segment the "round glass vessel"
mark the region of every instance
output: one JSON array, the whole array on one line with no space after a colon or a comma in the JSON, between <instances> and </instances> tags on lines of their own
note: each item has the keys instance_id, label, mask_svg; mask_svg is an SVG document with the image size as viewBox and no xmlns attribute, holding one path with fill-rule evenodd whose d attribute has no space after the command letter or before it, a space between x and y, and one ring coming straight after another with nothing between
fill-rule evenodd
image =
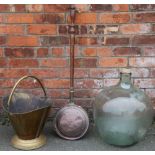
<instances>
[{"instance_id":1,"label":"round glass vessel","mask_svg":"<svg viewBox=\"0 0 155 155\"><path fill-rule=\"evenodd\" d=\"M131 145L141 140L152 123L153 119L153 110L150 99L149 98L143 91L135 87L131 82L131 75L130 70L124 70L120 75L120 82L115 86L113 86L106 88L100 92L97 96L95 100L94 109L94 119L96 128L101 138L106 142L110 144L121 146L124 146Z\"/></svg>"}]
</instances>

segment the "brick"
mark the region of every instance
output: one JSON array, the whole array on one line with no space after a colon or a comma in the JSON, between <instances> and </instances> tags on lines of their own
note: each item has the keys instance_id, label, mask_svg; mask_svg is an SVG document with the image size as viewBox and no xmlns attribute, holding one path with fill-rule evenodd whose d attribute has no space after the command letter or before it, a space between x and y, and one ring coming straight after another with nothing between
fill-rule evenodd
<instances>
[{"instance_id":1,"label":"brick","mask_svg":"<svg viewBox=\"0 0 155 155\"><path fill-rule=\"evenodd\" d=\"M105 43L105 45L128 45L129 43L129 38L121 37L107 37Z\"/></svg>"},{"instance_id":2,"label":"brick","mask_svg":"<svg viewBox=\"0 0 155 155\"><path fill-rule=\"evenodd\" d=\"M134 81L134 85L140 88L155 88L155 79L135 79Z\"/></svg>"},{"instance_id":3,"label":"brick","mask_svg":"<svg viewBox=\"0 0 155 155\"><path fill-rule=\"evenodd\" d=\"M155 77L155 68L150 68L150 77Z\"/></svg>"},{"instance_id":4,"label":"brick","mask_svg":"<svg viewBox=\"0 0 155 155\"><path fill-rule=\"evenodd\" d=\"M80 30L80 34L87 34L88 30L87 31L87 26L85 25L81 25L80 28L79 32Z\"/></svg>"},{"instance_id":5,"label":"brick","mask_svg":"<svg viewBox=\"0 0 155 155\"><path fill-rule=\"evenodd\" d=\"M133 57L129 59L129 65L133 67L155 67L155 58L153 57L145 57L135 58Z\"/></svg>"},{"instance_id":6,"label":"brick","mask_svg":"<svg viewBox=\"0 0 155 155\"><path fill-rule=\"evenodd\" d=\"M57 46L69 44L69 38L65 36L51 36L53 37L49 36L43 36L45 37L41 37L41 45L44 46Z\"/></svg>"},{"instance_id":7,"label":"brick","mask_svg":"<svg viewBox=\"0 0 155 155\"><path fill-rule=\"evenodd\" d=\"M67 90L57 89L53 89L47 92L50 92L48 93L50 97L57 99L68 99L69 97L69 91Z\"/></svg>"},{"instance_id":8,"label":"brick","mask_svg":"<svg viewBox=\"0 0 155 155\"><path fill-rule=\"evenodd\" d=\"M81 13L77 14L75 22L77 24L95 24L97 21L97 14L95 13Z\"/></svg>"},{"instance_id":9,"label":"brick","mask_svg":"<svg viewBox=\"0 0 155 155\"><path fill-rule=\"evenodd\" d=\"M75 58L76 56L80 56L80 50L78 45L76 46L75 44L74 50L74 54ZM70 47L66 47L66 56L70 56Z\"/></svg>"},{"instance_id":10,"label":"brick","mask_svg":"<svg viewBox=\"0 0 155 155\"><path fill-rule=\"evenodd\" d=\"M42 82L44 82L44 86L47 88L69 88L70 81L65 79L57 80L52 79L54 80L49 79L51 80L46 79Z\"/></svg>"},{"instance_id":11,"label":"brick","mask_svg":"<svg viewBox=\"0 0 155 155\"><path fill-rule=\"evenodd\" d=\"M155 56L155 47L145 47L144 49L143 47L143 52L144 56Z\"/></svg>"},{"instance_id":12,"label":"brick","mask_svg":"<svg viewBox=\"0 0 155 155\"><path fill-rule=\"evenodd\" d=\"M113 10L116 11L128 11L129 9L129 5L127 4L113 4Z\"/></svg>"},{"instance_id":13,"label":"brick","mask_svg":"<svg viewBox=\"0 0 155 155\"><path fill-rule=\"evenodd\" d=\"M11 79L12 80L4 79L2 80L0 80L1 89L2 88L12 88L14 86L15 82ZM9 91L9 93L10 93L10 92Z\"/></svg>"},{"instance_id":14,"label":"brick","mask_svg":"<svg viewBox=\"0 0 155 155\"><path fill-rule=\"evenodd\" d=\"M115 58L117 57L111 58L106 57L108 58L103 57L105 58L100 58L99 61L99 66L102 67L126 67L127 65L127 59L125 58Z\"/></svg>"},{"instance_id":15,"label":"brick","mask_svg":"<svg viewBox=\"0 0 155 155\"><path fill-rule=\"evenodd\" d=\"M74 77L77 78L88 78L89 76L89 74L88 69L82 69L84 68L80 69L82 68L76 68L74 72ZM60 75L60 79L61 77L66 78L70 78L70 69L61 69L63 70L59 70Z\"/></svg>"},{"instance_id":16,"label":"brick","mask_svg":"<svg viewBox=\"0 0 155 155\"><path fill-rule=\"evenodd\" d=\"M31 34L48 34L51 35L49 34L54 35L57 33L57 26L53 24L46 24L42 25L40 24L34 25L35 24L31 25L28 25L28 33Z\"/></svg>"},{"instance_id":17,"label":"brick","mask_svg":"<svg viewBox=\"0 0 155 155\"><path fill-rule=\"evenodd\" d=\"M80 80L82 79L77 79L79 80L75 80L75 88L82 89L98 88L103 88L103 80L89 79L85 80L85 79Z\"/></svg>"},{"instance_id":18,"label":"brick","mask_svg":"<svg viewBox=\"0 0 155 155\"><path fill-rule=\"evenodd\" d=\"M15 12L15 6L12 4L10 4L10 10L9 8L10 12Z\"/></svg>"},{"instance_id":19,"label":"brick","mask_svg":"<svg viewBox=\"0 0 155 155\"><path fill-rule=\"evenodd\" d=\"M0 90L0 96L6 96L6 90ZM0 100L0 106L2 102Z\"/></svg>"},{"instance_id":20,"label":"brick","mask_svg":"<svg viewBox=\"0 0 155 155\"><path fill-rule=\"evenodd\" d=\"M120 79L104 79L104 86L107 87L113 86L117 84L118 84L119 80Z\"/></svg>"},{"instance_id":21,"label":"brick","mask_svg":"<svg viewBox=\"0 0 155 155\"><path fill-rule=\"evenodd\" d=\"M116 34L119 30L119 29L118 25L114 25L110 26L106 26L104 30L104 34Z\"/></svg>"},{"instance_id":22,"label":"brick","mask_svg":"<svg viewBox=\"0 0 155 155\"><path fill-rule=\"evenodd\" d=\"M90 77L95 78L118 78L119 74L117 69L91 69L90 72Z\"/></svg>"},{"instance_id":23,"label":"brick","mask_svg":"<svg viewBox=\"0 0 155 155\"><path fill-rule=\"evenodd\" d=\"M155 32L155 25L152 26L152 31Z\"/></svg>"},{"instance_id":24,"label":"brick","mask_svg":"<svg viewBox=\"0 0 155 155\"><path fill-rule=\"evenodd\" d=\"M0 36L0 45L5 45L6 43L6 37L4 36Z\"/></svg>"},{"instance_id":25,"label":"brick","mask_svg":"<svg viewBox=\"0 0 155 155\"><path fill-rule=\"evenodd\" d=\"M3 21L3 17L4 17L1 13L0 16L0 23L4 22Z\"/></svg>"},{"instance_id":26,"label":"brick","mask_svg":"<svg viewBox=\"0 0 155 155\"><path fill-rule=\"evenodd\" d=\"M87 68L93 68L97 66L97 59L95 58L76 58L74 64L75 62L75 67L79 68L80 67L87 67L85 68L89 67Z\"/></svg>"},{"instance_id":27,"label":"brick","mask_svg":"<svg viewBox=\"0 0 155 155\"><path fill-rule=\"evenodd\" d=\"M93 11L98 11L102 12L103 10L103 12L108 11L112 11L112 5L110 4L91 4L90 10Z\"/></svg>"},{"instance_id":28,"label":"brick","mask_svg":"<svg viewBox=\"0 0 155 155\"><path fill-rule=\"evenodd\" d=\"M97 45L97 37L80 37L76 38L76 44L81 45Z\"/></svg>"},{"instance_id":29,"label":"brick","mask_svg":"<svg viewBox=\"0 0 155 155\"><path fill-rule=\"evenodd\" d=\"M33 23L34 21L34 19L33 14L29 14L31 13L27 14L21 13L23 14L10 14L6 15L5 19L6 17L6 22L9 23Z\"/></svg>"},{"instance_id":30,"label":"brick","mask_svg":"<svg viewBox=\"0 0 155 155\"><path fill-rule=\"evenodd\" d=\"M146 94L151 98L154 98L155 97L155 89L145 89ZM155 103L154 103L154 99L153 99L153 105L155 105ZM154 107L154 106L153 107Z\"/></svg>"},{"instance_id":31,"label":"brick","mask_svg":"<svg viewBox=\"0 0 155 155\"><path fill-rule=\"evenodd\" d=\"M132 41L133 45L152 45L150 44L154 45L155 41L155 35L137 35L135 36L134 36Z\"/></svg>"},{"instance_id":32,"label":"brick","mask_svg":"<svg viewBox=\"0 0 155 155\"><path fill-rule=\"evenodd\" d=\"M78 9L78 12L86 12L90 10L88 10L90 5L88 4L74 4L74 5L77 11Z\"/></svg>"},{"instance_id":33,"label":"brick","mask_svg":"<svg viewBox=\"0 0 155 155\"><path fill-rule=\"evenodd\" d=\"M35 59L10 59L9 62L9 66L15 68L24 68L33 67L31 68L35 67L38 67L38 61Z\"/></svg>"},{"instance_id":34,"label":"brick","mask_svg":"<svg viewBox=\"0 0 155 155\"><path fill-rule=\"evenodd\" d=\"M48 55L48 48L41 48L37 49L37 57L47 57Z\"/></svg>"},{"instance_id":35,"label":"brick","mask_svg":"<svg viewBox=\"0 0 155 155\"><path fill-rule=\"evenodd\" d=\"M74 77L77 78L88 78L89 76L89 71L90 70L86 69L81 68L83 69L80 68L76 68L74 73Z\"/></svg>"},{"instance_id":36,"label":"brick","mask_svg":"<svg viewBox=\"0 0 155 155\"><path fill-rule=\"evenodd\" d=\"M0 34L23 34L24 32L24 27L20 25L0 25Z\"/></svg>"},{"instance_id":37,"label":"brick","mask_svg":"<svg viewBox=\"0 0 155 155\"><path fill-rule=\"evenodd\" d=\"M34 55L34 50L31 48L5 48L4 51L5 56L8 57L33 57Z\"/></svg>"},{"instance_id":38,"label":"brick","mask_svg":"<svg viewBox=\"0 0 155 155\"><path fill-rule=\"evenodd\" d=\"M0 57L3 57L3 50L4 49L0 48Z\"/></svg>"},{"instance_id":39,"label":"brick","mask_svg":"<svg viewBox=\"0 0 155 155\"><path fill-rule=\"evenodd\" d=\"M132 77L137 77L135 78L139 77L140 78L149 77L150 73L148 68L131 68Z\"/></svg>"},{"instance_id":40,"label":"brick","mask_svg":"<svg viewBox=\"0 0 155 155\"><path fill-rule=\"evenodd\" d=\"M119 31L123 34L130 34L145 33L149 33L151 30L151 25L149 24L128 24L124 25L121 25L119 30L121 30Z\"/></svg>"},{"instance_id":41,"label":"brick","mask_svg":"<svg viewBox=\"0 0 155 155\"><path fill-rule=\"evenodd\" d=\"M90 25L88 28L88 33L91 34L104 34L105 26L106 25Z\"/></svg>"},{"instance_id":42,"label":"brick","mask_svg":"<svg viewBox=\"0 0 155 155\"><path fill-rule=\"evenodd\" d=\"M32 69L31 72L31 74L38 77L39 78L57 78L59 73L54 69Z\"/></svg>"},{"instance_id":43,"label":"brick","mask_svg":"<svg viewBox=\"0 0 155 155\"><path fill-rule=\"evenodd\" d=\"M41 24L39 23L53 24L63 24L65 20L65 17L63 13L58 13L60 14L56 13L58 14L38 14L34 15L34 20L35 22Z\"/></svg>"},{"instance_id":44,"label":"brick","mask_svg":"<svg viewBox=\"0 0 155 155\"><path fill-rule=\"evenodd\" d=\"M155 8L155 4L131 4L130 6L130 10L133 11L154 11Z\"/></svg>"},{"instance_id":45,"label":"brick","mask_svg":"<svg viewBox=\"0 0 155 155\"><path fill-rule=\"evenodd\" d=\"M7 63L6 59L2 58L0 58L0 67L6 67L7 65Z\"/></svg>"},{"instance_id":46,"label":"brick","mask_svg":"<svg viewBox=\"0 0 155 155\"><path fill-rule=\"evenodd\" d=\"M21 78L23 76L28 75L28 70L24 69L8 69L4 68L6 69L2 68L0 70L0 78Z\"/></svg>"},{"instance_id":47,"label":"brick","mask_svg":"<svg viewBox=\"0 0 155 155\"><path fill-rule=\"evenodd\" d=\"M52 56L56 57L60 57L64 56L64 49L62 48L52 48Z\"/></svg>"},{"instance_id":48,"label":"brick","mask_svg":"<svg viewBox=\"0 0 155 155\"><path fill-rule=\"evenodd\" d=\"M93 97L92 94L93 94L91 90L87 89L85 90L75 90L74 97L77 98L89 98Z\"/></svg>"},{"instance_id":49,"label":"brick","mask_svg":"<svg viewBox=\"0 0 155 155\"><path fill-rule=\"evenodd\" d=\"M67 60L64 58L53 58L51 59L45 59L41 60L41 66L46 67L65 67L67 64Z\"/></svg>"},{"instance_id":50,"label":"brick","mask_svg":"<svg viewBox=\"0 0 155 155\"><path fill-rule=\"evenodd\" d=\"M41 4L27 4L26 7L26 11L29 12L43 12L43 5Z\"/></svg>"},{"instance_id":51,"label":"brick","mask_svg":"<svg viewBox=\"0 0 155 155\"><path fill-rule=\"evenodd\" d=\"M141 54L141 49L137 47L118 47L113 50L115 56L140 56Z\"/></svg>"},{"instance_id":52,"label":"brick","mask_svg":"<svg viewBox=\"0 0 155 155\"><path fill-rule=\"evenodd\" d=\"M136 22L155 22L155 13L136 13L138 14L133 14L133 20Z\"/></svg>"},{"instance_id":53,"label":"brick","mask_svg":"<svg viewBox=\"0 0 155 155\"><path fill-rule=\"evenodd\" d=\"M128 23L130 20L130 15L126 13L122 13L124 14L100 14L99 19L99 23L103 23L101 24L106 23Z\"/></svg>"},{"instance_id":54,"label":"brick","mask_svg":"<svg viewBox=\"0 0 155 155\"><path fill-rule=\"evenodd\" d=\"M9 12L10 10L9 4L0 4L0 12Z\"/></svg>"},{"instance_id":55,"label":"brick","mask_svg":"<svg viewBox=\"0 0 155 155\"><path fill-rule=\"evenodd\" d=\"M85 48L82 53L83 56L91 56L89 57L93 56L97 56L96 48Z\"/></svg>"},{"instance_id":56,"label":"brick","mask_svg":"<svg viewBox=\"0 0 155 155\"><path fill-rule=\"evenodd\" d=\"M45 4L44 7L44 11L47 12L59 13L60 12L65 12L69 11L68 7L69 9L69 4Z\"/></svg>"},{"instance_id":57,"label":"brick","mask_svg":"<svg viewBox=\"0 0 155 155\"><path fill-rule=\"evenodd\" d=\"M60 35L61 34L67 34L68 32L68 30L67 25L59 25L58 30Z\"/></svg>"},{"instance_id":58,"label":"brick","mask_svg":"<svg viewBox=\"0 0 155 155\"><path fill-rule=\"evenodd\" d=\"M55 111L55 108L61 108L68 104L69 102L69 100L65 99L55 99L57 100L53 100L53 104L52 108L53 106L52 110L53 112L53 108ZM57 114L57 109L56 112Z\"/></svg>"},{"instance_id":59,"label":"brick","mask_svg":"<svg viewBox=\"0 0 155 155\"><path fill-rule=\"evenodd\" d=\"M92 100L90 99L85 99L87 98L83 99L75 99L75 104L83 107L84 108L91 108L92 106Z\"/></svg>"},{"instance_id":60,"label":"brick","mask_svg":"<svg viewBox=\"0 0 155 155\"><path fill-rule=\"evenodd\" d=\"M113 49L109 48L105 47L106 48L97 48L97 56L105 57L108 56L112 56L113 55L112 50Z\"/></svg>"},{"instance_id":61,"label":"brick","mask_svg":"<svg viewBox=\"0 0 155 155\"><path fill-rule=\"evenodd\" d=\"M26 11L26 7L25 4L14 4L15 10L15 12L25 12Z\"/></svg>"},{"instance_id":62,"label":"brick","mask_svg":"<svg viewBox=\"0 0 155 155\"><path fill-rule=\"evenodd\" d=\"M7 45L10 46L37 46L38 44L38 38L34 36L9 36L7 41Z\"/></svg>"}]
</instances>

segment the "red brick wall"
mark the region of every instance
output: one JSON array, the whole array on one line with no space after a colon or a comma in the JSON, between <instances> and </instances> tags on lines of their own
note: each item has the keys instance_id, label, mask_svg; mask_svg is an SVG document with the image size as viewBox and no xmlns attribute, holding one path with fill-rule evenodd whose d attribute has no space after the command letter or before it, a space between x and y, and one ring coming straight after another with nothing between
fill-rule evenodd
<instances>
[{"instance_id":1,"label":"red brick wall","mask_svg":"<svg viewBox=\"0 0 155 155\"><path fill-rule=\"evenodd\" d=\"M75 88L76 86L75 99L76 103L85 107L86 109L91 111L91 100L103 86L109 86L117 83L119 79L119 68L126 67L131 67L134 84L143 89L153 98L155 97L155 27L155 5L126 5L128 4L122 5L117 4L115 5L108 4L102 5L96 5L76 5L79 12L77 16L76 22L78 29L76 41L75 79ZM43 82L47 89L48 94L54 101L53 107L58 108L68 103L69 93L69 40L67 32L67 25L69 20L68 15L68 5L25 5L0 5L0 89L0 95L1 97L9 93L16 80L26 74L32 74L42 79ZM33 83L29 81L28 84L21 84L21 87L30 88ZM40 93L40 90L36 91Z\"/></svg>"}]
</instances>

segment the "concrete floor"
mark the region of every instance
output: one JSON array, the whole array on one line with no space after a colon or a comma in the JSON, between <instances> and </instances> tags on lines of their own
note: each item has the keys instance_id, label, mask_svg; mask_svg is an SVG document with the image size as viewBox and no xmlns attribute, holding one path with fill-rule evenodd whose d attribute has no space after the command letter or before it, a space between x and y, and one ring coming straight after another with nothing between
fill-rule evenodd
<instances>
[{"instance_id":1,"label":"concrete floor","mask_svg":"<svg viewBox=\"0 0 155 155\"><path fill-rule=\"evenodd\" d=\"M145 138L140 142L132 146L128 147L116 147L105 143L97 136L93 126L90 127L88 132L82 139L74 141L70 141L59 138L52 129L52 125L49 123L47 123L44 129L44 132L47 137L47 144L41 148L36 150L39 151L131 151L133 150L138 151L142 150L143 151L154 151L155 149L155 125L152 125L152 128L150 128ZM16 150L10 144L11 137L14 135L14 132L11 126L5 127L7 126L0 126L0 151L12 151Z\"/></svg>"}]
</instances>

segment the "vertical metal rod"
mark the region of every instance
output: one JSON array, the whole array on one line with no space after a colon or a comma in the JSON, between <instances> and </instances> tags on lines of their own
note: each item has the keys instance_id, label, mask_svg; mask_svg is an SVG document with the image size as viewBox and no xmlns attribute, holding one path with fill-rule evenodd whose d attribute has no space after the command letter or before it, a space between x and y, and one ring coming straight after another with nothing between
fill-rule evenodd
<instances>
[{"instance_id":1,"label":"vertical metal rod","mask_svg":"<svg viewBox=\"0 0 155 155\"><path fill-rule=\"evenodd\" d=\"M76 34L75 27L75 23L76 11L76 7L75 9L74 5L70 5L70 19L71 25L70 23L68 32L70 35L70 103L74 103L74 51L75 47L74 49L75 43L75 32Z\"/></svg>"}]
</instances>

